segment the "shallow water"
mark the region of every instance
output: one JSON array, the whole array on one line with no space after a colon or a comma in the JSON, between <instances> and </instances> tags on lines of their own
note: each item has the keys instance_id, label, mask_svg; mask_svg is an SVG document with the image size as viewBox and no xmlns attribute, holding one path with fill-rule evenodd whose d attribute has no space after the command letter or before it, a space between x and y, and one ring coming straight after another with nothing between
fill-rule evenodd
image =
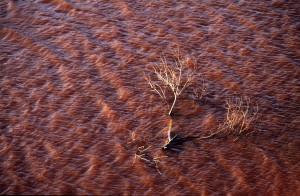
<instances>
[{"instance_id":1,"label":"shallow water","mask_svg":"<svg viewBox=\"0 0 300 196\"><path fill-rule=\"evenodd\" d=\"M292 0L254 1L223 0L217 2L208 0L158 1L141 0L131 1L116 0L112 1L38 0L5 0L0 3L0 194L73 194L126 195L298 195L300 184L300 47L299 43L300 3ZM226 136L221 134L206 140L195 140L186 142L175 150L162 151L161 147L165 144L170 119L167 105L150 87L143 76L143 72L154 76L151 66L159 62L162 55L170 56L169 50L178 48L197 60L199 78L181 94L174 110L172 133L184 136L206 135L215 131L226 117L225 100L236 96L246 96L254 103L259 104L259 116L251 135L242 134L238 137L231 135ZM194 99L193 90L201 88L203 77L208 85L200 103Z\"/></svg>"}]
</instances>

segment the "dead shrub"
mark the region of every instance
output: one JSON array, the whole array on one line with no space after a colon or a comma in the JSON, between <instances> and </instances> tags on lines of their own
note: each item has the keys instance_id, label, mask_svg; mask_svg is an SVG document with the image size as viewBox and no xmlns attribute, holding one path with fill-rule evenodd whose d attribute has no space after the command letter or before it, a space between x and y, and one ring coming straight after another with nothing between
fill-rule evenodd
<instances>
[{"instance_id":1,"label":"dead shrub","mask_svg":"<svg viewBox=\"0 0 300 196\"><path fill-rule=\"evenodd\" d=\"M257 118L258 111L258 107L257 103L256 106L250 104L250 99L245 97L243 100L243 98L235 97L236 98L228 99L226 101L226 111L227 109L226 117L224 123L220 126L219 131L225 133L226 135L231 134L239 135L243 133L247 132L247 134L254 132L249 130L253 129L252 128Z\"/></svg>"},{"instance_id":2,"label":"dead shrub","mask_svg":"<svg viewBox=\"0 0 300 196\"><path fill-rule=\"evenodd\" d=\"M176 102L178 98L186 87L190 86L195 77L197 68L197 64L196 60L188 56L183 54L178 50L171 50L173 57L173 61L171 64L164 55L161 59L161 63L151 67L156 75L156 79L152 79L149 75L144 74L144 78L145 78L152 89L155 92L162 98L166 101L169 93L173 94L173 100L171 106L168 102L169 111L169 115L172 116L172 112Z\"/></svg>"}]
</instances>

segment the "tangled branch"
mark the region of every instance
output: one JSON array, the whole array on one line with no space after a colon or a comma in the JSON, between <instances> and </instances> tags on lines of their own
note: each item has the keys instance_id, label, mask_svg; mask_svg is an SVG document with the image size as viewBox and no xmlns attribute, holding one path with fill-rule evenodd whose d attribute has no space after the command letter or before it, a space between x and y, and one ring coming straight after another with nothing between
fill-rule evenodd
<instances>
[{"instance_id":1,"label":"tangled branch","mask_svg":"<svg viewBox=\"0 0 300 196\"><path fill-rule=\"evenodd\" d=\"M245 132L250 130L253 126L257 118L258 112L258 105L254 106L253 108L250 104L250 99L245 97L246 105L244 105L243 98L234 97L236 98L234 99L228 99L225 101L227 105L225 108L227 109L226 117L222 125L220 125L217 131L207 136L203 136L199 138L202 139L206 139L211 137L217 134L222 132L228 135L230 134L239 135Z\"/></svg>"},{"instance_id":2,"label":"tangled branch","mask_svg":"<svg viewBox=\"0 0 300 196\"><path fill-rule=\"evenodd\" d=\"M230 99L226 100L227 107L226 108L227 112L225 121L221 128L222 131L226 134L238 134L238 135L248 130L250 130L258 113L258 105L252 109L252 108L250 108L250 99L248 98L244 98L245 102L246 100L246 104L244 107L243 103L243 99L241 98L236 97L235 99ZM253 110L251 112L250 109L251 109Z\"/></svg>"}]
</instances>

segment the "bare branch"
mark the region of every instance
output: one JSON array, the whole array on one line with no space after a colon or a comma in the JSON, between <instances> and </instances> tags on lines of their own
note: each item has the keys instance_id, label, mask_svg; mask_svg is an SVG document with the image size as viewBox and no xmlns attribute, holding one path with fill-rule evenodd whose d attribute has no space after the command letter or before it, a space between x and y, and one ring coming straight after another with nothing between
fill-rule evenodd
<instances>
[{"instance_id":1,"label":"bare branch","mask_svg":"<svg viewBox=\"0 0 300 196\"><path fill-rule=\"evenodd\" d=\"M169 105L169 115L171 116L174 107L177 99L184 89L189 86L195 77L197 66L196 60L190 58L186 55L184 56L179 50L171 50L173 57L174 63L169 63L165 56L161 57L161 64L151 67L156 75L158 81L154 82L149 75L144 74L144 77L147 81L152 89L161 97L166 100L166 93L167 87L173 94L173 102L170 108Z\"/></svg>"},{"instance_id":2,"label":"bare branch","mask_svg":"<svg viewBox=\"0 0 300 196\"><path fill-rule=\"evenodd\" d=\"M252 128L255 122L255 118L257 118L258 112L258 107L257 103L255 108L251 107L249 98L244 98L246 102L245 106L242 98L235 97L235 99L228 99L225 101L227 105L226 107L227 113L226 112L226 117L223 124L222 124L218 127L216 132L212 133L209 135L200 137L200 139L205 139L210 138L217 134L222 132L228 135L230 134L239 135L248 131ZM246 135L250 134L248 132Z\"/></svg>"},{"instance_id":3,"label":"bare branch","mask_svg":"<svg viewBox=\"0 0 300 196\"><path fill-rule=\"evenodd\" d=\"M244 98L245 102L246 100L246 105L244 105L243 100L242 98L235 97L235 99L230 99L226 100L227 107L226 108L227 112L225 121L221 127L221 130L228 135L229 134L238 134L238 135L246 131L251 129L254 123L254 119L257 117L258 111L258 105L256 105L256 107L252 109L252 107L250 108L250 99L248 98Z\"/></svg>"},{"instance_id":4,"label":"bare branch","mask_svg":"<svg viewBox=\"0 0 300 196\"><path fill-rule=\"evenodd\" d=\"M208 83L203 79L202 80L202 86L198 87L198 88L193 90L194 92L194 99L200 103L201 100L208 87Z\"/></svg>"}]
</instances>

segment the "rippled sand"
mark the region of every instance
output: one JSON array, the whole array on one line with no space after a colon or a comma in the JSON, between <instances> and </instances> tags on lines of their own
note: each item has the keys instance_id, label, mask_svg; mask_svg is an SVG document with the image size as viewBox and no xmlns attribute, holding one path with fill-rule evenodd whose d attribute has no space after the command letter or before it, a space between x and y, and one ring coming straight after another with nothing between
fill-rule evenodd
<instances>
[{"instance_id":1,"label":"rippled sand","mask_svg":"<svg viewBox=\"0 0 300 196\"><path fill-rule=\"evenodd\" d=\"M211 1L186 0L182 1L160 0L113 1L53 0L1 0L0 5L0 194L63 194L108 195L299 195L300 179L300 44L299 32L300 18L300 4L294 0L253 1L233 0ZM252 135L243 134L239 137L219 135L210 139L188 141L174 150L161 151L161 147L165 144L170 118L166 104L149 86L143 76L143 72L154 76L151 66L159 62L162 55L170 56L169 50L177 47L198 61L199 78L181 94L174 110L172 133L184 136L203 135L214 132L226 117L225 100L235 96L246 96L259 105L259 116ZM209 85L200 103L194 100L193 91L202 86L202 76Z\"/></svg>"}]
</instances>

